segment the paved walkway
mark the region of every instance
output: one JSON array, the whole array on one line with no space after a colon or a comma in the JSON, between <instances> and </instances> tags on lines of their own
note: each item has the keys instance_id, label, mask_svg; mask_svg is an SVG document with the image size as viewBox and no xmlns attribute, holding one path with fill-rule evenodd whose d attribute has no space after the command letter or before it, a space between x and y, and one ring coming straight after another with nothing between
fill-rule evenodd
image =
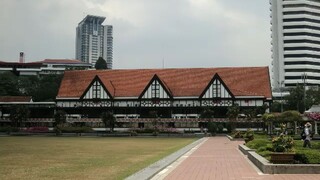
<instances>
[{"instance_id":1,"label":"paved walkway","mask_svg":"<svg viewBox=\"0 0 320 180\"><path fill-rule=\"evenodd\" d=\"M320 174L311 174L307 175L299 174L274 175L264 174L259 171L238 149L238 144L244 143L240 141L231 141L225 137L211 137L206 140L200 147L193 152L186 155L180 158L180 162L174 168L174 165L170 167L159 173L164 175L159 177L155 179L178 180L193 180L197 179L202 180L202 179L211 180L215 179L218 180L228 180L251 179L271 180L275 179L288 180L320 180Z\"/></svg>"}]
</instances>

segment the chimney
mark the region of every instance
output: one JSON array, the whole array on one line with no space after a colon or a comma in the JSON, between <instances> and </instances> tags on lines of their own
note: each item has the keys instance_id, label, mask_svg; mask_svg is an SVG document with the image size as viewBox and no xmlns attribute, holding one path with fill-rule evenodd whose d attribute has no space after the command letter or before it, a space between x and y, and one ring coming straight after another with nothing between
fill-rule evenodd
<instances>
[{"instance_id":1,"label":"chimney","mask_svg":"<svg viewBox=\"0 0 320 180\"><path fill-rule=\"evenodd\" d=\"M20 52L19 63L25 63L24 60L25 62L24 56L24 52Z\"/></svg>"}]
</instances>

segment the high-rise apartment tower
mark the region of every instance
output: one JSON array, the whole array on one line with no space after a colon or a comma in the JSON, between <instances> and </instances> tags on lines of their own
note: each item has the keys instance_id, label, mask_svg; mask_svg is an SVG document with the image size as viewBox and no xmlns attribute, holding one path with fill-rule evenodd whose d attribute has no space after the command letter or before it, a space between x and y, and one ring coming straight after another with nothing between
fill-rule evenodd
<instances>
[{"instance_id":1,"label":"high-rise apartment tower","mask_svg":"<svg viewBox=\"0 0 320 180\"><path fill-rule=\"evenodd\" d=\"M320 0L270 0L272 38L272 58L273 72L272 81L273 88L286 87L291 87L305 83L310 86L313 85L320 85Z\"/></svg>"},{"instance_id":2,"label":"high-rise apartment tower","mask_svg":"<svg viewBox=\"0 0 320 180\"><path fill-rule=\"evenodd\" d=\"M106 17L87 15L78 25L76 29L76 58L83 62L90 63L94 66L99 57L103 57L106 60L108 68L112 69L113 59L113 27L110 25L102 25Z\"/></svg>"}]
</instances>

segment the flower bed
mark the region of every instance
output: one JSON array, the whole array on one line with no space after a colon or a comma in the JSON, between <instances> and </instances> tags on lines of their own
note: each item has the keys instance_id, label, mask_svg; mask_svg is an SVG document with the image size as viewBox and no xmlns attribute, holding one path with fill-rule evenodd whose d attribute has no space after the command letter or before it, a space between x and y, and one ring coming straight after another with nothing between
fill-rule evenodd
<instances>
[{"instance_id":1,"label":"flower bed","mask_svg":"<svg viewBox=\"0 0 320 180\"><path fill-rule=\"evenodd\" d=\"M320 164L320 150L319 152L320 146L320 142L318 142L312 141L312 149L308 148L303 148L303 141L299 140L293 140L294 143L293 146L295 152L294 161L293 163L298 164ZM255 152L264 157L268 160L270 160L271 159L270 154L274 151L274 147L272 145L272 140L267 136L255 136L254 140L247 143L246 146L257 151Z\"/></svg>"}]
</instances>

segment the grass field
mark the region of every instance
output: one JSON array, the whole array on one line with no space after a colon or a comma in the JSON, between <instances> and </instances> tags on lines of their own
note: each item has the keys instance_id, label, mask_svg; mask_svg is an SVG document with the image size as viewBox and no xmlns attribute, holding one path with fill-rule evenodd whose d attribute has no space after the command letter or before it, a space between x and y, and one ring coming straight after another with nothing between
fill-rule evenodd
<instances>
[{"instance_id":1,"label":"grass field","mask_svg":"<svg viewBox=\"0 0 320 180\"><path fill-rule=\"evenodd\" d=\"M179 138L113 138L91 137L0 137L0 179L55 179L122 179L147 166L171 153L196 140L197 139Z\"/></svg>"}]
</instances>

